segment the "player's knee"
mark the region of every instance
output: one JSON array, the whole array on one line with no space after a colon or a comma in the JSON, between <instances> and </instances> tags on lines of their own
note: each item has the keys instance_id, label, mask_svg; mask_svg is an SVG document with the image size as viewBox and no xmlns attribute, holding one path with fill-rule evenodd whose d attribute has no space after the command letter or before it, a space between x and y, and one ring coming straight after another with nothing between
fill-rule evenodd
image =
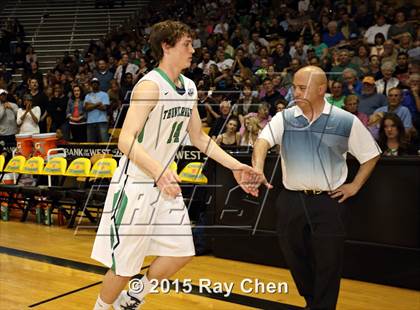
<instances>
[{"instance_id":1,"label":"player's knee","mask_svg":"<svg viewBox=\"0 0 420 310\"><path fill-rule=\"evenodd\" d=\"M190 262L193 258L193 256L187 256L185 257L180 257L179 256L178 261L180 265L185 265Z\"/></svg>"}]
</instances>

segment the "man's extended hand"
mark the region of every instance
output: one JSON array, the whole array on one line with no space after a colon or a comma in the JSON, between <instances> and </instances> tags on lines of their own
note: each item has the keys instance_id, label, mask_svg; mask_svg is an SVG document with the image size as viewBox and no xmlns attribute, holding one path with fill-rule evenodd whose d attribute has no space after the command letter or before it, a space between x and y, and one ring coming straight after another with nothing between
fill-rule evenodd
<instances>
[{"instance_id":1,"label":"man's extended hand","mask_svg":"<svg viewBox=\"0 0 420 310\"><path fill-rule=\"evenodd\" d=\"M258 189L261 184L264 184L267 188L271 189L273 186L269 184L265 177L263 173L249 166L244 164L240 164L232 170L234 176L236 180L243 190L247 193L257 197L259 193Z\"/></svg>"}]
</instances>

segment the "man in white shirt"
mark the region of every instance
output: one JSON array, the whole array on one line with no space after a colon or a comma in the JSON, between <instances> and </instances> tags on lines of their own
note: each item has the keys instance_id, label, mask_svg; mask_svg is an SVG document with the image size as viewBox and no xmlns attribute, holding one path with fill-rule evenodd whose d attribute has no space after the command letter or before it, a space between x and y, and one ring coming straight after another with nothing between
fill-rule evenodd
<instances>
[{"instance_id":1,"label":"man in white shirt","mask_svg":"<svg viewBox=\"0 0 420 310\"><path fill-rule=\"evenodd\" d=\"M210 58L210 54L209 52L205 52L203 55L203 59L201 63L198 64L198 68L202 69L204 75L210 75L210 70L209 72L210 65L215 64L217 63Z\"/></svg>"},{"instance_id":2,"label":"man in white shirt","mask_svg":"<svg viewBox=\"0 0 420 310\"><path fill-rule=\"evenodd\" d=\"M118 66L114 75L114 79L116 79L119 84L120 85L121 85L122 79L125 75L125 73L131 73L133 76L135 82L136 82L138 77L139 72L139 68L136 64L129 63L129 59L128 54L123 54L122 57L122 64Z\"/></svg>"},{"instance_id":3,"label":"man in white shirt","mask_svg":"<svg viewBox=\"0 0 420 310\"><path fill-rule=\"evenodd\" d=\"M386 24L385 16L380 14L377 18L377 23L374 25L368 28L364 35L364 38L368 44L375 44L374 39L376 34L378 33L382 33L385 37L386 40L387 38L388 31L391 25L390 24Z\"/></svg>"},{"instance_id":4,"label":"man in white shirt","mask_svg":"<svg viewBox=\"0 0 420 310\"><path fill-rule=\"evenodd\" d=\"M218 67L220 71L222 71L226 69L230 69L232 66L234 62L233 59L225 59L225 56L224 51L219 51L218 50L217 55L219 61L217 64Z\"/></svg>"},{"instance_id":5,"label":"man in white shirt","mask_svg":"<svg viewBox=\"0 0 420 310\"><path fill-rule=\"evenodd\" d=\"M370 133L356 116L342 109L330 105L324 98L327 87L327 79L324 71L318 67L308 65L295 73L292 87L296 105L276 114L263 130L254 146L252 162L256 170L263 171L267 150L277 144L280 146L281 164L284 188L276 201L277 215L277 232L282 252L290 269L300 295L306 299L307 309L335 309L338 297L343 259L343 249L345 237L345 229L342 219L345 208L344 201L357 194L372 172L379 158L380 150ZM355 156L361 165L354 179L346 184L347 175L346 152ZM262 175L256 185L268 182Z\"/></svg>"}]
</instances>

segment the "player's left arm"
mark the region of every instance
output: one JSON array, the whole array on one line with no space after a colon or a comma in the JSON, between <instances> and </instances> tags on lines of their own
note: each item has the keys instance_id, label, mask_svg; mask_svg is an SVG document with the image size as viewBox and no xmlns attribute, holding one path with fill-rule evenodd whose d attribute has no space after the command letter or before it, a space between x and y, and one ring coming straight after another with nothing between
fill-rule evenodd
<instances>
[{"instance_id":1,"label":"player's left arm","mask_svg":"<svg viewBox=\"0 0 420 310\"><path fill-rule=\"evenodd\" d=\"M251 167L240 162L231 156L218 146L215 141L211 139L208 135L203 132L201 122L196 103L193 108L191 117L187 128L192 144L208 156L225 167L232 171L237 182L245 192L257 196L256 192L251 188L249 183L251 183L253 179L260 175L260 172L258 172Z\"/></svg>"}]
</instances>

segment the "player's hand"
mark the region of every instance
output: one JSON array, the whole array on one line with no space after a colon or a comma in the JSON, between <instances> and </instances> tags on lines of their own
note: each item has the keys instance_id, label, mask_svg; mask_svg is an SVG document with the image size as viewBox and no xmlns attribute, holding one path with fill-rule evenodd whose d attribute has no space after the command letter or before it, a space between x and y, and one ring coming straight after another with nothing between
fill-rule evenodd
<instances>
[{"instance_id":1,"label":"player's hand","mask_svg":"<svg viewBox=\"0 0 420 310\"><path fill-rule=\"evenodd\" d=\"M234 176L236 180L243 190L247 193L257 197L259 192L258 188L262 183L268 188L272 188L272 185L268 183L263 173L247 165L243 164L240 164L232 170Z\"/></svg>"},{"instance_id":2,"label":"player's hand","mask_svg":"<svg viewBox=\"0 0 420 310\"><path fill-rule=\"evenodd\" d=\"M354 196L359 190L359 189L356 185L352 183L347 183L349 184L344 184L336 189L334 190L329 192L330 197L333 198L337 198L342 197L337 201L340 203L344 202L347 198Z\"/></svg>"},{"instance_id":3,"label":"player's hand","mask_svg":"<svg viewBox=\"0 0 420 310\"><path fill-rule=\"evenodd\" d=\"M172 198L173 199L177 197L177 196L181 194L181 189L178 183L181 182L181 181L178 175L174 172L169 169L166 169L163 173L156 178L155 177L156 184L160 190L162 194L166 197Z\"/></svg>"}]
</instances>

